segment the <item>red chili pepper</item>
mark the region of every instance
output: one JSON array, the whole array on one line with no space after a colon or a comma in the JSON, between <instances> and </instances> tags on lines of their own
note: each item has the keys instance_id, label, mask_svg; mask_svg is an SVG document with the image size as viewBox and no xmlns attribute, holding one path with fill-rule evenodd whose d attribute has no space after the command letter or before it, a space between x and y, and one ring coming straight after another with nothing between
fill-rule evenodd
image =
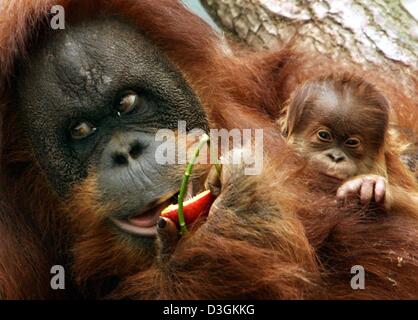
<instances>
[{"instance_id":1,"label":"red chili pepper","mask_svg":"<svg viewBox=\"0 0 418 320\"><path fill-rule=\"evenodd\" d=\"M213 196L209 190L206 190L183 203L183 209L186 225L190 225L200 216L206 216L214 200ZM179 227L178 216L178 204L172 204L167 207L162 211L160 215L167 218L171 220Z\"/></svg>"}]
</instances>

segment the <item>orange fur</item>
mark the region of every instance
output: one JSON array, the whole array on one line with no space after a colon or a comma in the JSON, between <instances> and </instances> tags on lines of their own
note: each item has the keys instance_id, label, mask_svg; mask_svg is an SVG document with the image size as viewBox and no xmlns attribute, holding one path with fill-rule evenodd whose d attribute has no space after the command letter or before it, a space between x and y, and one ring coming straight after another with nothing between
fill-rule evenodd
<instances>
[{"instance_id":1,"label":"orange fur","mask_svg":"<svg viewBox=\"0 0 418 320\"><path fill-rule=\"evenodd\" d=\"M318 74L316 59L296 52L290 46L277 52L239 53L232 48L226 51L224 42L204 23L173 0L111 1L98 0L78 1L57 0L23 1L4 2L0 14L0 52L1 176L2 195L6 204L1 206L0 227L3 241L0 245L0 295L5 298L49 298L61 296L49 289L48 270L54 264L63 264L71 274L67 297L156 298L282 298L292 299L313 298L418 298L418 208L407 202L408 194L403 193L398 205L390 212L360 208L337 208L334 202L334 183L318 180L313 171L285 147L274 121L292 89L311 74ZM107 209L96 203L94 173L83 183L75 187L72 199L62 204L44 178L17 123L12 94L12 84L15 62L24 57L44 27L49 8L57 3L65 6L69 23L73 19L85 19L98 13L112 14L116 12L137 25L151 41L155 43L182 72L203 104L213 128L264 128L266 169L260 177L247 177L237 174L227 183L207 222L180 241L171 259L164 266L154 261L155 249L141 250L113 234L100 216L100 212ZM416 132L412 118L417 116L412 100L396 90L388 90L389 98L398 111L400 124L410 126ZM366 291L353 291L349 285L351 265L362 264L367 272ZM388 170L401 189L408 175L394 159Z\"/></svg>"}]
</instances>

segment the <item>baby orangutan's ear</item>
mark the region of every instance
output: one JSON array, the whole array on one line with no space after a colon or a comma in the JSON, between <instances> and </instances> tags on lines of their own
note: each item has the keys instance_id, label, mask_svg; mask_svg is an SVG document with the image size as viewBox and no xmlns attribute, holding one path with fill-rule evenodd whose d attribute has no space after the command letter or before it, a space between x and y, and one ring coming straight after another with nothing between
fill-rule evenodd
<instances>
[{"instance_id":1,"label":"baby orangutan's ear","mask_svg":"<svg viewBox=\"0 0 418 320\"><path fill-rule=\"evenodd\" d=\"M283 136L287 138L292 136L298 125L301 119L309 99L311 97L310 92L310 86L304 85L297 88L291 95L289 99L285 105L282 112L282 116L277 121L281 129Z\"/></svg>"}]
</instances>

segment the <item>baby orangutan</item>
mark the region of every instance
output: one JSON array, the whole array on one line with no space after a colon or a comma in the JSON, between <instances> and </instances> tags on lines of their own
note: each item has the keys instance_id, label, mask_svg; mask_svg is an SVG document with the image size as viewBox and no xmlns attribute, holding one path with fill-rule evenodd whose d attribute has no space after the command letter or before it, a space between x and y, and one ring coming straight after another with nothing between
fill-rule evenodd
<instances>
[{"instance_id":1,"label":"baby orangutan","mask_svg":"<svg viewBox=\"0 0 418 320\"><path fill-rule=\"evenodd\" d=\"M346 73L341 75L334 74L324 77L320 77L309 81L297 88L291 96L283 111L283 115L279 121L284 135L291 146L303 156L308 159L313 168L318 169L320 173L343 181L337 192L337 199L341 201L354 196L359 196L362 204L367 204L374 200L378 204L389 206L389 197L385 159L385 144L388 127L389 109L389 104L386 98L372 85L361 78Z\"/></svg>"}]
</instances>

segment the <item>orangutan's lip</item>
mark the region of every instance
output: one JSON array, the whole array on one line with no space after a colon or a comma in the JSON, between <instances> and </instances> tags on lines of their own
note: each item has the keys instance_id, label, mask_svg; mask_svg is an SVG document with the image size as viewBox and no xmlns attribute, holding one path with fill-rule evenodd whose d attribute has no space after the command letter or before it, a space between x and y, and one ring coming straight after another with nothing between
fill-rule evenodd
<instances>
[{"instance_id":1,"label":"orangutan's lip","mask_svg":"<svg viewBox=\"0 0 418 320\"><path fill-rule=\"evenodd\" d=\"M331 181L333 181L337 183L340 183L345 180L341 178L330 174L322 173L323 176L327 179Z\"/></svg>"},{"instance_id":2,"label":"orangutan's lip","mask_svg":"<svg viewBox=\"0 0 418 320\"><path fill-rule=\"evenodd\" d=\"M126 220L120 220L112 218L112 222L120 229L125 232L130 234L139 236L144 237L155 237L157 233L156 225L149 227L138 227Z\"/></svg>"}]
</instances>

